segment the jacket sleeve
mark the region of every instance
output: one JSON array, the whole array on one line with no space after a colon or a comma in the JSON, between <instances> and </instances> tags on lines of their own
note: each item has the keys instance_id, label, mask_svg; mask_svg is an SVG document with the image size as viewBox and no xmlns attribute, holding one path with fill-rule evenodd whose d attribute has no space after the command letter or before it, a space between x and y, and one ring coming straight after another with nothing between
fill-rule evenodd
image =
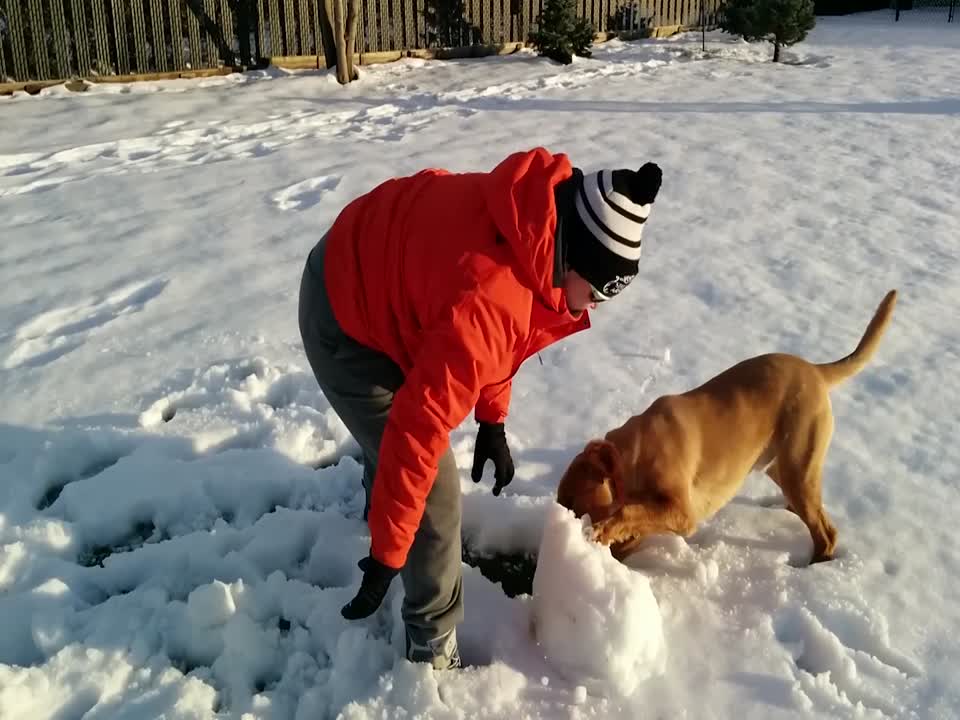
<instances>
[{"instance_id":1,"label":"jacket sleeve","mask_svg":"<svg viewBox=\"0 0 960 720\"><path fill-rule=\"evenodd\" d=\"M478 422L497 423L503 423L508 417L512 386L512 377L498 384L488 385L481 389L476 407L475 418Z\"/></svg>"},{"instance_id":2,"label":"jacket sleeve","mask_svg":"<svg viewBox=\"0 0 960 720\"><path fill-rule=\"evenodd\" d=\"M434 482L440 458L447 449L450 431L460 425L475 406L483 387L509 374L511 350L519 335L510 313L495 302L489 294L478 290L453 307L446 316L425 333L424 341L403 384L396 393L381 442L368 519L373 557L388 567L399 568L404 565L424 510L425 502Z\"/></svg>"}]
</instances>

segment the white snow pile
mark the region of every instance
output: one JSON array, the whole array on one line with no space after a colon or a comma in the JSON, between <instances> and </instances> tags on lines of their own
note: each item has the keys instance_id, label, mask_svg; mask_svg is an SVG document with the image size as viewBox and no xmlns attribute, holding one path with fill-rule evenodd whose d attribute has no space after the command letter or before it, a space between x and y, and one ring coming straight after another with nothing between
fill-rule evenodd
<instances>
[{"instance_id":1,"label":"white snow pile","mask_svg":"<svg viewBox=\"0 0 960 720\"><path fill-rule=\"evenodd\" d=\"M664 673L667 655L661 614L648 578L613 559L608 548L591 541L585 521L577 520L572 512L556 504L549 511L541 544L533 587L532 623L536 637L548 661L569 681L579 683L596 695L607 695L610 691L624 697L631 695L641 682Z\"/></svg>"}]
</instances>

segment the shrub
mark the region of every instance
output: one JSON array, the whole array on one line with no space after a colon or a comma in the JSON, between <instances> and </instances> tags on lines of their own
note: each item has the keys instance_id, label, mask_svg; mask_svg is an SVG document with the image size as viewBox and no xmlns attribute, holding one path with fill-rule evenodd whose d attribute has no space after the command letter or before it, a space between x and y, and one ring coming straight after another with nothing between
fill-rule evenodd
<instances>
[{"instance_id":1,"label":"shrub","mask_svg":"<svg viewBox=\"0 0 960 720\"><path fill-rule=\"evenodd\" d=\"M590 49L595 35L593 25L585 18L577 17L575 0L545 0L544 9L538 20L538 28L531 38L532 45L537 49L539 55L550 58L564 64L570 64L574 55L585 57L591 57Z\"/></svg>"},{"instance_id":2,"label":"shrub","mask_svg":"<svg viewBox=\"0 0 960 720\"><path fill-rule=\"evenodd\" d=\"M721 12L720 27L725 32L741 36L748 41L767 40L774 45L773 62L780 61L780 47L792 45L803 40L809 31L813 29L816 20L813 0L727 0Z\"/></svg>"}]
</instances>

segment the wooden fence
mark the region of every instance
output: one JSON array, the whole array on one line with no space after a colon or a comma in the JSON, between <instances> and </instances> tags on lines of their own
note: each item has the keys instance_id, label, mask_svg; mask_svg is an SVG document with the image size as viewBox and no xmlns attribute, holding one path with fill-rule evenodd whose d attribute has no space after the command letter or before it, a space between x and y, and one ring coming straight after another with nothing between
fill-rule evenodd
<instances>
[{"instance_id":1,"label":"wooden fence","mask_svg":"<svg viewBox=\"0 0 960 720\"><path fill-rule=\"evenodd\" d=\"M206 69L263 67L278 57L313 56L320 67L333 65L331 23L332 7L323 0L0 0L0 83L57 80L76 78L103 79L161 73L179 74ZM542 9L543 0L360 0L357 48L362 63L364 54L439 48L487 46L526 42ZM709 27L714 24L721 0L577 0L579 14L590 19L598 33L642 33L646 29L665 26L701 27L701 16Z\"/></svg>"}]
</instances>

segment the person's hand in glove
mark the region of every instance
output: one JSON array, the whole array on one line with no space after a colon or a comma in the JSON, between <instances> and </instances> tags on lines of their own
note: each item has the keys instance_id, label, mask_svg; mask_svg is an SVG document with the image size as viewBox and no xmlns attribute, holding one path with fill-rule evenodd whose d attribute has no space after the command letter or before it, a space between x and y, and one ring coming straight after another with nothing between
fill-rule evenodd
<instances>
[{"instance_id":1,"label":"person's hand in glove","mask_svg":"<svg viewBox=\"0 0 960 720\"><path fill-rule=\"evenodd\" d=\"M342 616L350 621L365 618L373 614L380 606L394 577L398 574L399 570L387 567L371 556L367 556L359 561L358 565L364 573L359 590L355 597L341 609Z\"/></svg>"},{"instance_id":2,"label":"person's hand in glove","mask_svg":"<svg viewBox=\"0 0 960 720\"><path fill-rule=\"evenodd\" d=\"M513 479L515 469L505 435L505 427L503 423L490 423L480 422L476 440L472 473L472 479L476 483L481 480L486 460L493 460L495 467L493 495L498 496L503 488Z\"/></svg>"}]
</instances>

